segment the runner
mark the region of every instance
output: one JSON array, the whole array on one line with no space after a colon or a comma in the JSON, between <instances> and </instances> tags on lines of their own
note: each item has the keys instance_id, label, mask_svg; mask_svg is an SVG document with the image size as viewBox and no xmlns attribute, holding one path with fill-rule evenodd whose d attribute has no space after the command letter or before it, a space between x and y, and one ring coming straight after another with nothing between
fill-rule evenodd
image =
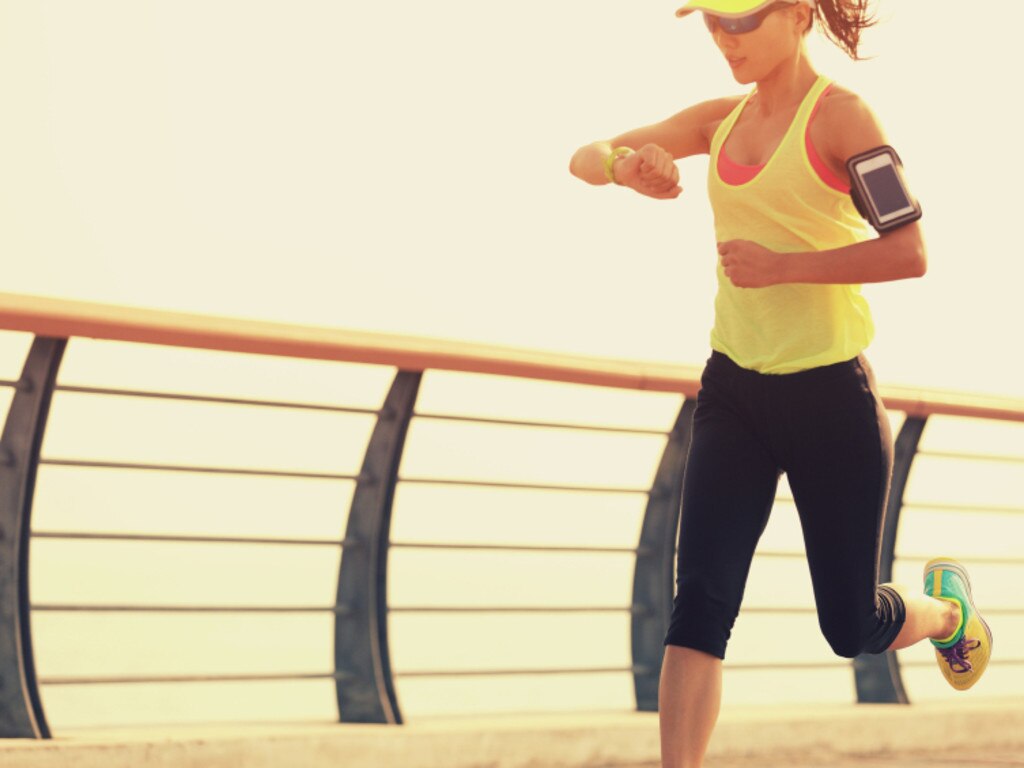
<instances>
[{"instance_id":1,"label":"runner","mask_svg":"<svg viewBox=\"0 0 1024 768\"><path fill-rule=\"evenodd\" d=\"M709 153L708 187L717 241L717 291L710 357L703 372L684 477L675 600L665 645L659 695L663 768L700 768L720 708L722 663L755 548L768 519L781 473L786 472L802 526L821 630L834 651L843 657L900 649L930 638L944 676L956 689L970 688L986 669L992 636L974 605L964 566L947 558L931 561L925 568L925 594L877 580L880 537L892 469L893 437L864 351L875 332L860 284L920 277L926 272L926 254L916 205L900 176L898 160L873 113L859 96L816 72L807 56L806 39L816 21L827 36L856 60L861 31L873 24L865 0L693 0L676 12L681 18L697 12L739 84L754 86L745 95L716 99L689 107L661 122L579 148L570 162L570 172L592 185L614 183L655 199L675 199L681 192L675 159ZM859 197L855 205L847 162L865 158L869 165L851 163Z\"/></svg>"}]
</instances>

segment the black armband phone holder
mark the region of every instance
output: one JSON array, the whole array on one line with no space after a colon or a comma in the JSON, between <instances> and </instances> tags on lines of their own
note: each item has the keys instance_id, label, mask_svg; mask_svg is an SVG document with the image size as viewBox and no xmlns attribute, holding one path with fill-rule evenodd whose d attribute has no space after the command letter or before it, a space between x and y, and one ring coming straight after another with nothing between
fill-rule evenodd
<instances>
[{"instance_id":1,"label":"black armband phone holder","mask_svg":"<svg viewBox=\"0 0 1024 768\"><path fill-rule=\"evenodd\" d=\"M884 145L850 157L846 164L851 183L851 196L858 211L880 234L908 224L921 218L922 210L918 202L910 193L902 171L902 162L892 146Z\"/></svg>"}]
</instances>

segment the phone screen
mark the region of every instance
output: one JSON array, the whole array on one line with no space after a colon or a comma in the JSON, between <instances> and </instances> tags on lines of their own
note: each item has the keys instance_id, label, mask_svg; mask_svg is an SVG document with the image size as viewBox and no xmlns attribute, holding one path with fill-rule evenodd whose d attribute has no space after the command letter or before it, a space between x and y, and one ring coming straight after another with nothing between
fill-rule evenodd
<instances>
[{"instance_id":1,"label":"phone screen","mask_svg":"<svg viewBox=\"0 0 1024 768\"><path fill-rule=\"evenodd\" d=\"M907 197L895 169L892 165L886 165L863 174L863 180L882 220L894 214L905 212L913 206Z\"/></svg>"}]
</instances>

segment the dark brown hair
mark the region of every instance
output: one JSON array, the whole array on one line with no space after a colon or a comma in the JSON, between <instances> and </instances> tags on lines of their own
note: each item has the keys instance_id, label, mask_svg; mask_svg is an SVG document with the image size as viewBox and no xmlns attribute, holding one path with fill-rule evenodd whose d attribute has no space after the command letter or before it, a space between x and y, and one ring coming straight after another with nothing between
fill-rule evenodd
<instances>
[{"instance_id":1,"label":"dark brown hair","mask_svg":"<svg viewBox=\"0 0 1024 768\"><path fill-rule=\"evenodd\" d=\"M870 0L819 0L816 4L816 15L822 29L828 38L842 49L854 60L860 60L858 49L861 31L877 23L877 19L870 13L868 7Z\"/></svg>"}]
</instances>

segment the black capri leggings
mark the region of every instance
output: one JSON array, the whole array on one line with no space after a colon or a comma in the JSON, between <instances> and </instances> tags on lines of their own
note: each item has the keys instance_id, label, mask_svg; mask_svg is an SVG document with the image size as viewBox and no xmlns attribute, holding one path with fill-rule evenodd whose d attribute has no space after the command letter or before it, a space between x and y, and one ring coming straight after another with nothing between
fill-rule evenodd
<instances>
[{"instance_id":1,"label":"black capri leggings","mask_svg":"<svg viewBox=\"0 0 1024 768\"><path fill-rule=\"evenodd\" d=\"M684 472L675 601L664 644L688 647L722 658L740 605L754 550L768 520L781 473L786 471L801 523L821 630L834 651L843 657L886 651L905 621L905 605L894 589L878 586L878 553L892 466L892 435L871 370L863 355L848 361L789 374L762 374L739 366L717 350L712 354L703 373L694 414L692 440Z\"/></svg>"}]
</instances>

